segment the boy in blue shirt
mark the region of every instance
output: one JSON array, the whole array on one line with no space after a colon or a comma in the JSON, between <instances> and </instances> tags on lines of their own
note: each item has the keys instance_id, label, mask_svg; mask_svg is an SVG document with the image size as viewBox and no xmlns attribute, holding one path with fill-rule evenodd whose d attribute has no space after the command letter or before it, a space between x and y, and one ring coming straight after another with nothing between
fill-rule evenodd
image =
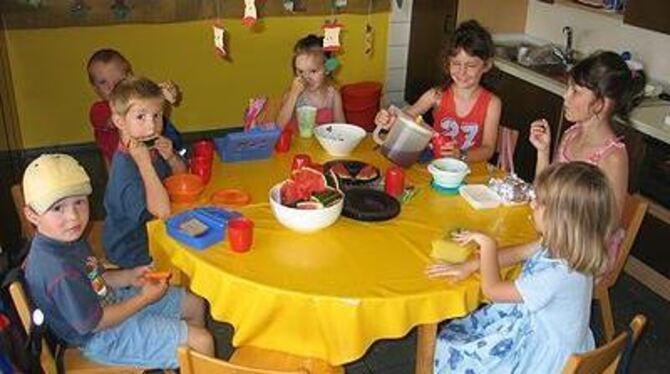
<instances>
[{"instance_id":1,"label":"boy in blue shirt","mask_svg":"<svg viewBox=\"0 0 670 374\"><path fill-rule=\"evenodd\" d=\"M45 314L47 324L55 334L69 345L79 347L88 359L106 364L129 365L145 368L178 368L177 349L179 345L185 344L207 355L213 355L213 338L204 327L204 300L180 288L168 287L166 279L154 280L145 275L151 270L146 265L130 269L103 271L83 235L89 219L89 205L87 197L91 192L90 178L74 158L63 154L47 154L39 157L28 166L23 176L23 187L25 202L24 212L28 220L37 227L25 265L25 277L29 292L35 303Z\"/></svg>"},{"instance_id":2,"label":"boy in blue shirt","mask_svg":"<svg viewBox=\"0 0 670 374\"><path fill-rule=\"evenodd\" d=\"M167 176L187 171L184 162L175 152L171 141L162 135L164 99L161 88L155 83L145 78L128 77L117 84L110 95L110 105L113 112L112 119L120 134L120 143L114 155L104 199L104 205L107 214L103 228L103 245L108 259L113 263L123 268L132 268L137 266L150 264L152 260L149 254L146 222L156 217L162 219L167 218L170 213L170 203L168 194L162 182Z\"/></svg>"}]
</instances>

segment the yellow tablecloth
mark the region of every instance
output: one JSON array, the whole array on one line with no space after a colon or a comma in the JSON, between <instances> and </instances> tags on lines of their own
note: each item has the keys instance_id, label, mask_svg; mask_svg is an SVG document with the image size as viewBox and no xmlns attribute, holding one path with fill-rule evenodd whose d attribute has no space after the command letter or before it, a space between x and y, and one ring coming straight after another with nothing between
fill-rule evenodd
<instances>
[{"instance_id":1,"label":"yellow tablecloth","mask_svg":"<svg viewBox=\"0 0 670 374\"><path fill-rule=\"evenodd\" d=\"M225 241L201 252L191 249L168 237L163 222L155 221L148 225L152 253L158 264L170 264L189 276L192 291L210 301L212 318L230 323L235 327L234 346L249 345L323 359L336 366L359 359L374 341L383 338L401 337L415 326L464 315L476 308L482 299L477 275L458 283L428 279L424 272L430 262L431 240L442 236L449 230L459 227L481 230L495 236L501 245L519 244L535 238L527 206L476 211L461 197L440 195L429 187L430 177L424 166L416 165L406 172L407 181L421 189L394 220L378 223L364 223L342 217L332 226L313 234L294 233L274 220L268 201L268 191L271 186L287 177L294 153L309 153L315 161L324 162L331 159L315 141L297 139L290 153L272 156L269 160L234 163L215 163L213 178L201 199L204 204L212 192L224 187L239 187L251 192L253 203L239 210L255 222L253 248L245 254L233 253ZM350 158L364 160L384 170L391 164L374 149L371 141L367 138ZM487 179L485 164L472 165L471 181Z\"/></svg>"}]
</instances>

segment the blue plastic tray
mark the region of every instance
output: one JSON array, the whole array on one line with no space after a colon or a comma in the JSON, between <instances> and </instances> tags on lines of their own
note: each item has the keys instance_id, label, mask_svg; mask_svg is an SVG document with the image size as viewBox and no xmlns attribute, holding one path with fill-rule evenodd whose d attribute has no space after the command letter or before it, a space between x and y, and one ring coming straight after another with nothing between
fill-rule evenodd
<instances>
[{"instance_id":1,"label":"blue plastic tray","mask_svg":"<svg viewBox=\"0 0 670 374\"><path fill-rule=\"evenodd\" d=\"M171 217L165 222L168 234L176 240L180 242L196 249L204 249L216 243L224 240L228 221L233 218L242 216L240 213L215 207L203 207L186 211ZM179 227L182 223L192 218L196 218L207 226L208 230L200 236L194 237L183 232Z\"/></svg>"},{"instance_id":2,"label":"blue plastic tray","mask_svg":"<svg viewBox=\"0 0 670 374\"><path fill-rule=\"evenodd\" d=\"M214 139L218 153L221 159L226 162L235 162L249 160L267 159L271 156L276 142L281 132L279 128L264 130L256 128L246 132L237 132L228 134L222 138L216 138Z\"/></svg>"}]
</instances>

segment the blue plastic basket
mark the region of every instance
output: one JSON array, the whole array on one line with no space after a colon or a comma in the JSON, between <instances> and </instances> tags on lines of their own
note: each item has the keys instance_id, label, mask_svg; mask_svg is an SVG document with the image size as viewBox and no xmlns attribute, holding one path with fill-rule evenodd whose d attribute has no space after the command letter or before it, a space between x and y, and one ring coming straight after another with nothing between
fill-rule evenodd
<instances>
[{"instance_id":1,"label":"blue plastic basket","mask_svg":"<svg viewBox=\"0 0 670 374\"><path fill-rule=\"evenodd\" d=\"M242 216L240 213L215 207L203 207L186 211L171 217L165 222L168 234L176 240L180 242L196 249L204 249L216 243L224 240L228 221L233 218ZM194 237L185 233L179 228L182 223L193 218L197 219L206 225L208 229L206 232L199 236Z\"/></svg>"},{"instance_id":2,"label":"blue plastic basket","mask_svg":"<svg viewBox=\"0 0 670 374\"><path fill-rule=\"evenodd\" d=\"M269 158L272 154L276 142L281 132L279 128L264 130L256 128L246 132L237 132L228 134L222 138L216 138L214 139L218 153L221 159L226 162L232 162L263 159Z\"/></svg>"}]
</instances>

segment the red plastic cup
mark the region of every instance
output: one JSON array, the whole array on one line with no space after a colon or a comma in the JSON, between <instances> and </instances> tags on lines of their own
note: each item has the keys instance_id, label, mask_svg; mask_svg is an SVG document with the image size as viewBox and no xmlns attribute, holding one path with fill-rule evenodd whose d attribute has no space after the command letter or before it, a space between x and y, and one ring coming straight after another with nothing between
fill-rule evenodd
<instances>
[{"instance_id":1,"label":"red plastic cup","mask_svg":"<svg viewBox=\"0 0 670 374\"><path fill-rule=\"evenodd\" d=\"M403 168L393 166L387 169L385 176L385 192L390 195L396 197L401 196L404 191L405 183L405 176Z\"/></svg>"},{"instance_id":2,"label":"red plastic cup","mask_svg":"<svg viewBox=\"0 0 670 374\"><path fill-rule=\"evenodd\" d=\"M311 164L312 164L311 158L309 155L305 154L298 154L294 156L292 164L292 170L294 170L302 168Z\"/></svg>"},{"instance_id":3,"label":"red plastic cup","mask_svg":"<svg viewBox=\"0 0 670 374\"><path fill-rule=\"evenodd\" d=\"M437 159L442 157L442 148L443 146L446 142L444 137L438 134L433 137L431 141L432 147L433 159Z\"/></svg>"},{"instance_id":4,"label":"red plastic cup","mask_svg":"<svg viewBox=\"0 0 670 374\"><path fill-rule=\"evenodd\" d=\"M244 217L237 217L228 221L228 238L232 251L240 253L247 252L250 248L253 242L253 221Z\"/></svg>"},{"instance_id":5,"label":"red plastic cup","mask_svg":"<svg viewBox=\"0 0 670 374\"><path fill-rule=\"evenodd\" d=\"M212 164L213 160L211 157L199 156L194 156L190 162L190 172L200 177L204 184L206 184L210 181L212 172Z\"/></svg>"},{"instance_id":6,"label":"red plastic cup","mask_svg":"<svg viewBox=\"0 0 670 374\"><path fill-rule=\"evenodd\" d=\"M291 144L292 135L292 131L288 128L283 130L277 141L275 145L275 151L278 153L284 153L289 151Z\"/></svg>"},{"instance_id":7,"label":"red plastic cup","mask_svg":"<svg viewBox=\"0 0 670 374\"><path fill-rule=\"evenodd\" d=\"M210 140L201 140L194 143L192 147L193 149L193 158L201 157L208 158L212 159L214 152L214 143Z\"/></svg>"}]
</instances>

